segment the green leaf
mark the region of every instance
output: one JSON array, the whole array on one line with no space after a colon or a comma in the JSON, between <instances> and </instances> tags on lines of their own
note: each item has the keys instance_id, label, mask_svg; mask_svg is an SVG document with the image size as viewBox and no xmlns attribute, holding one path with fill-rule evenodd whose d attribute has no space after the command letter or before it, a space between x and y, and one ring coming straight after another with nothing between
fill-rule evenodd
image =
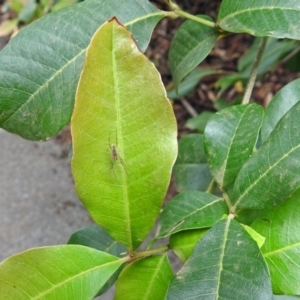
<instances>
[{"instance_id":1,"label":"green leaf","mask_svg":"<svg viewBox=\"0 0 300 300\"><path fill-rule=\"evenodd\" d=\"M222 110L211 117L207 125L204 133L205 141L204 143L211 172L220 187L225 188L232 186L242 166L249 158L252 155L258 136L263 117L263 108L255 104L249 104L247 105L237 105Z\"/></svg>"},{"instance_id":2,"label":"green leaf","mask_svg":"<svg viewBox=\"0 0 300 300\"><path fill-rule=\"evenodd\" d=\"M125 261L108 254L91 248L74 245L63 245L32 249L13 256L3 261L0 265L0 290L2 299L16 299L20 300L31 299L57 299L61 300L80 299L92 299L113 273L114 274Z\"/></svg>"},{"instance_id":3,"label":"green leaf","mask_svg":"<svg viewBox=\"0 0 300 300\"><path fill-rule=\"evenodd\" d=\"M250 208L261 209L270 208L278 204L287 198L296 188L300 186L300 177L298 176L300 169L300 159L299 161L300 149L299 120L300 103L298 101L280 121L277 126L268 139L250 159L245 164L241 170L237 178L233 188L233 201L235 207L242 208Z\"/></svg>"},{"instance_id":4,"label":"green leaf","mask_svg":"<svg viewBox=\"0 0 300 300\"><path fill-rule=\"evenodd\" d=\"M121 244L117 242L108 234L106 230L97 225L90 225L74 233L69 239L68 244L76 244L85 246L93 248L102 251L106 252L117 257L123 257L127 255L128 249ZM114 273L100 290L97 294L97 296L102 294L106 292L117 280L119 275L123 268L119 268L119 270Z\"/></svg>"},{"instance_id":5,"label":"green leaf","mask_svg":"<svg viewBox=\"0 0 300 300\"><path fill-rule=\"evenodd\" d=\"M209 229L196 229L192 230L189 230L178 232L170 236L169 245L170 247L180 259L182 262L186 262L187 260L191 255L195 247L195 246L199 240L208 230Z\"/></svg>"},{"instance_id":6,"label":"green leaf","mask_svg":"<svg viewBox=\"0 0 300 300\"><path fill-rule=\"evenodd\" d=\"M166 300L189 299L203 299L207 300L211 299L246 300L267 300L272 299L272 295L271 286L268 269L263 257L260 252L256 242L252 240L248 233L234 220L229 218L221 221L208 231L196 246L191 256L182 268L174 278L170 284Z\"/></svg>"},{"instance_id":7,"label":"green leaf","mask_svg":"<svg viewBox=\"0 0 300 300\"><path fill-rule=\"evenodd\" d=\"M73 151L72 168L78 195L97 224L102 226L119 242L131 249L137 248L151 229L158 215L170 180L171 170L177 154L176 123L171 105L166 96L159 74L152 63L140 52L132 39L129 31L114 20L102 25L93 38L87 53L85 64L78 88L71 127L73 142Z\"/></svg>"},{"instance_id":8,"label":"green leaf","mask_svg":"<svg viewBox=\"0 0 300 300\"><path fill-rule=\"evenodd\" d=\"M269 38L262 56L261 61L258 68L258 74L263 74L269 69L273 67L278 61L280 59L290 52L298 46L298 42L293 41L289 40L280 40L272 38ZM248 78L250 75L252 69L253 63L257 54L261 40L261 38L256 38L253 43L249 50L238 62L238 70L241 74L243 78Z\"/></svg>"},{"instance_id":9,"label":"green leaf","mask_svg":"<svg viewBox=\"0 0 300 300\"><path fill-rule=\"evenodd\" d=\"M176 91L175 87L168 91L167 95L169 99L177 99L185 96L191 92L197 85L199 82L203 77L218 73L218 71L212 70L199 69L195 69L189 74L186 77L181 83L178 88L178 94Z\"/></svg>"},{"instance_id":10,"label":"green leaf","mask_svg":"<svg viewBox=\"0 0 300 300\"><path fill-rule=\"evenodd\" d=\"M264 237L258 233L250 227L246 225L242 224L241 224L245 230L253 239L254 240L256 241L259 248L261 248L265 241L265 237Z\"/></svg>"},{"instance_id":11,"label":"green leaf","mask_svg":"<svg viewBox=\"0 0 300 300\"><path fill-rule=\"evenodd\" d=\"M138 260L127 266L122 272L116 284L116 294L114 300L130 299L131 300L145 300L164 299L170 282L173 276L172 270L168 258L166 254L162 255L158 255Z\"/></svg>"},{"instance_id":12,"label":"green leaf","mask_svg":"<svg viewBox=\"0 0 300 300\"><path fill-rule=\"evenodd\" d=\"M158 230L157 238L162 238L183 230L204 228L213 226L216 222L223 218L224 214L228 213L224 200L211 194L198 191L185 191L173 198L166 206L160 216Z\"/></svg>"},{"instance_id":13,"label":"green leaf","mask_svg":"<svg viewBox=\"0 0 300 300\"><path fill-rule=\"evenodd\" d=\"M266 110L264 119L261 130L261 141L264 142L268 139L271 133L274 129L280 120L300 99L300 79L296 79L285 86L274 96L272 100L268 106Z\"/></svg>"},{"instance_id":14,"label":"green leaf","mask_svg":"<svg viewBox=\"0 0 300 300\"><path fill-rule=\"evenodd\" d=\"M18 15L19 20L24 22L26 23L30 22L33 18L35 14L38 7L38 5L36 1L34 0L27 0L25 5Z\"/></svg>"},{"instance_id":15,"label":"green leaf","mask_svg":"<svg viewBox=\"0 0 300 300\"><path fill-rule=\"evenodd\" d=\"M299 21L300 5L299 1L295 0L288 1L284 0L251 1L223 0L220 7L218 18L218 25L224 30L237 33L245 32L255 36L269 36L277 38L281 38L300 39L300 26Z\"/></svg>"},{"instance_id":16,"label":"green leaf","mask_svg":"<svg viewBox=\"0 0 300 300\"><path fill-rule=\"evenodd\" d=\"M125 1L113 0L107 1L88 0L47 15L21 30L0 53L0 126L6 130L20 135L25 138L33 140L46 140L51 138L65 125L69 122L73 108L75 93L87 47L93 35L99 26L115 15L132 33L140 49L145 50L148 44L153 28L166 13L158 10L146 0L135 0Z\"/></svg>"},{"instance_id":17,"label":"green leaf","mask_svg":"<svg viewBox=\"0 0 300 300\"><path fill-rule=\"evenodd\" d=\"M286 294L295 295L300 294L300 254L300 233L299 229L300 223L300 212L299 208L300 194L299 188L294 194L285 201L273 209L268 211L252 224L252 226L257 232L266 237L266 240L261 250L269 266L271 275L273 291L277 294Z\"/></svg>"},{"instance_id":18,"label":"green leaf","mask_svg":"<svg viewBox=\"0 0 300 300\"><path fill-rule=\"evenodd\" d=\"M128 249L121 244L116 241L108 234L106 230L97 225L90 225L72 234L67 244L77 244L93 248L98 250L103 251L118 257L122 257L128 253Z\"/></svg>"},{"instance_id":19,"label":"green leaf","mask_svg":"<svg viewBox=\"0 0 300 300\"><path fill-rule=\"evenodd\" d=\"M175 178L176 187L179 192L186 190L197 190L206 191L212 179L209 169L204 151L203 140L203 136L199 134L190 134L180 139L178 147L178 156L173 170Z\"/></svg>"},{"instance_id":20,"label":"green leaf","mask_svg":"<svg viewBox=\"0 0 300 300\"><path fill-rule=\"evenodd\" d=\"M208 121L213 114L214 116L214 112L206 111L204 111L197 116L189 119L188 120L184 126L192 130L197 130L201 133L203 133L207 124Z\"/></svg>"},{"instance_id":21,"label":"green leaf","mask_svg":"<svg viewBox=\"0 0 300 300\"><path fill-rule=\"evenodd\" d=\"M218 35L218 31L214 28L209 27L191 20L186 20L180 27L177 31L172 41L169 54L170 68L174 81L176 88L178 88L180 83L184 77L197 67L198 64L209 54L215 43L217 39ZM198 15L210 21L213 21L209 16Z\"/></svg>"}]
</instances>

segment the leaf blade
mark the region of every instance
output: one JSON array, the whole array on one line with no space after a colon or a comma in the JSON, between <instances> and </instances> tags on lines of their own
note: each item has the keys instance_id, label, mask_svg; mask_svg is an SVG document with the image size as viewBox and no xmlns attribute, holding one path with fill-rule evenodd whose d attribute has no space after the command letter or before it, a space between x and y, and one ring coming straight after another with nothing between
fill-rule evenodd
<instances>
[{"instance_id":1,"label":"leaf blade","mask_svg":"<svg viewBox=\"0 0 300 300\"><path fill-rule=\"evenodd\" d=\"M98 291L105 283L109 278L124 262L113 256L87 247L70 245L63 245L61 246L54 246L31 249L22 253L13 256L3 261L0 265L0 286L2 298L11 299L52 299L56 297L63 300L72 299L90 299L94 297ZM45 268L45 262L47 262L47 266Z\"/></svg>"},{"instance_id":2,"label":"leaf blade","mask_svg":"<svg viewBox=\"0 0 300 300\"><path fill-rule=\"evenodd\" d=\"M142 259L134 262L126 267L121 274L117 282L115 300L128 299L137 300L144 299L142 300L164 299L169 283L173 277L173 273L167 256L165 253L164 255L158 255Z\"/></svg>"},{"instance_id":3,"label":"leaf blade","mask_svg":"<svg viewBox=\"0 0 300 300\"><path fill-rule=\"evenodd\" d=\"M207 228L212 226L224 216L228 211L223 199L207 193L198 191L185 191L174 197L166 206L161 214L159 221L158 232L157 238L162 238L183 230Z\"/></svg>"},{"instance_id":4,"label":"leaf blade","mask_svg":"<svg viewBox=\"0 0 300 300\"><path fill-rule=\"evenodd\" d=\"M272 293L267 266L255 242L251 238L237 222L229 218L221 221L208 231L196 246L191 256L183 267L174 278L170 285L166 300L187 299L250 299L259 299L263 300L272 299ZM248 276L254 272L255 276ZM232 293L233 287L235 292Z\"/></svg>"},{"instance_id":5,"label":"leaf blade","mask_svg":"<svg viewBox=\"0 0 300 300\"><path fill-rule=\"evenodd\" d=\"M178 30L172 41L169 54L170 68L174 81L176 87L178 87L183 78L195 68L209 53L217 40L218 34L217 29L209 27L191 20L186 20L181 26ZM212 21L211 17L201 16L210 21Z\"/></svg>"},{"instance_id":6,"label":"leaf blade","mask_svg":"<svg viewBox=\"0 0 300 300\"><path fill-rule=\"evenodd\" d=\"M300 278L300 266L299 253L300 249L299 220L299 209L300 190L298 189L294 194L285 201L273 209L269 210L250 226L267 238L261 250L269 266L271 275L273 291L277 294L298 295L300 292L299 282Z\"/></svg>"},{"instance_id":7,"label":"leaf blade","mask_svg":"<svg viewBox=\"0 0 300 300\"><path fill-rule=\"evenodd\" d=\"M73 153L72 168L78 195L89 211L96 223L104 227L115 239L131 249L136 248L150 231L158 214L169 183L171 172L177 153L176 124L172 108L167 98L157 70L137 48L128 31L114 19L102 26L95 35L88 50L87 57L77 93L71 128L73 139ZM100 44L102 51L98 53Z\"/></svg>"},{"instance_id":8,"label":"leaf blade","mask_svg":"<svg viewBox=\"0 0 300 300\"><path fill-rule=\"evenodd\" d=\"M219 26L226 31L239 33L240 32L245 32L255 36L269 36L277 38L281 38L300 39L298 22L297 22L300 9L299 1L295 0L289 1L281 0L277 1L271 0L264 1L264 3L253 1L251 2L247 1L239 2L232 0L226 0L221 3L218 19Z\"/></svg>"},{"instance_id":9,"label":"leaf blade","mask_svg":"<svg viewBox=\"0 0 300 300\"><path fill-rule=\"evenodd\" d=\"M204 134L204 143L211 172L219 186L225 189L233 184L239 172L243 165L249 158L252 154L256 143L263 118L263 108L255 104L250 104L248 105L237 105L222 110L211 117L206 127Z\"/></svg>"},{"instance_id":10,"label":"leaf blade","mask_svg":"<svg viewBox=\"0 0 300 300\"><path fill-rule=\"evenodd\" d=\"M117 0L107 1L88 0L47 15L23 29L0 53L0 126L6 130L20 135L26 139L37 140L46 140L51 138L65 125L69 122L73 107L76 89L83 63L86 50L92 36L99 26L115 15L132 30L134 35L138 40L139 45L144 51L148 43L155 24L165 15L147 1L131 0L132 5ZM27 47L20 47L20 45L27 45Z\"/></svg>"},{"instance_id":11,"label":"leaf blade","mask_svg":"<svg viewBox=\"0 0 300 300\"><path fill-rule=\"evenodd\" d=\"M294 175L300 167L299 155L300 151L300 137L298 131L298 119L300 108L300 104L298 101L280 121L268 140L247 162L241 170L233 187L233 197L234 207L243 208L254 208L259 209L270 208L278 204L284 200L299 186L300 182L299 177Z\"/></svg>"}]
</instances>

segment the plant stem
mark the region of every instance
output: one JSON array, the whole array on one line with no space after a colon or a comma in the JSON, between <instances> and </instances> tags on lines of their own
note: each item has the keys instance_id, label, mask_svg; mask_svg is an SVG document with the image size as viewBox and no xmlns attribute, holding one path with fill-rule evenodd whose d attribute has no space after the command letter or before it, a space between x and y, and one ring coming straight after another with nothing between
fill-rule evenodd
<instances>
[{"instance_id":1,"label":"plant stem","mask_svg":"<svg viewBox=\"0 0 300 300\"><path fill-rule=\"evenodd\" d=\"M230 213L234 213L232 210L232 204L226 192L223 191L222 196L223 194L223 199L224 199L229 209Z\"/></svg>"},{"instance_id":2,"label":"plant stem","mask_svg":"<svg viewBox=\"0 0 300 300\"><path fill-rule=\"evenodd\" d=\"M165 252L169 250L169 246L167 245L157 248L145 251L138 252L134 252L134 258L137 259L151 256L155 254L162 253L160 252Z\"/></svg>"},{"instance_id":3,"label":"plant stem","mask_svg":"<svg viewBox=\"0 0 300 300\"><path fill-rule=\"evenodd\" d=\"M212 22L202 18L195 16L184 11L180 9L180 7L175 3L170 0L167 1L167 2L169 6L174 12L175 13L179 16L185 17L186 18L192 20L210 27L214 28L216 27L216 23Z\"/></svg>"},{"instance_id":4,"label":"plant stem","mask_svg":"<svg viewBox=\"0 0 300 300\"><path fill-rule=\"evenodd\" d=\"M256 57L253 65L248 83L246 89L242 102L242 104L248 104L250 101L250 99L253 89L257 75L259 64L260 62L268 40L268 37L263 37L260 43Z\"/></svg>"}]
</instances>

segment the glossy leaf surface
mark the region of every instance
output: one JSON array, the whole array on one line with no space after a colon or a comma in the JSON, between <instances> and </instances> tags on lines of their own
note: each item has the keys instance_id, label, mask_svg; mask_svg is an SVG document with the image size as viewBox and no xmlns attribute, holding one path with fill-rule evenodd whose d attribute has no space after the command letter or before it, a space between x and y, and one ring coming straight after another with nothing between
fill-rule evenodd
<instances>
[{"instance_id":1,"label":"glossy leaf surface","mask_svg":"<svg viewBox=\"0 0 300 300\"><path fill-rule=\"evenodd\" d=\"M211 194L199 191L185 191L173 198L166 206L160 216L157 237L162 238L183 230L194 229L198 229L212 226L220 220L228 211L223 199L215 196Z\"/></svg>"},{"instance_id":2,"label":"glossy leaf surface","mask_svg":"<svg viewBox=\"0 0 300 300\"><path fill-rule=\"evenodd\" d=\"M199 134L189 134L181 139L178 146L179 150L178 157L175 164L173 171L174 173L176 186L178 191L191 190L195 190L206 191L212 179L209 169L204 151L203 136Z\"/></svg>"},{"instance_id":3,"label":"glossy leaf surface","mask_svg":"<svg viewBox=\"0 0 300 300\"><path fill-rule=\"evenodd\" d=\"M112 0L108 1L88 0L50 14L36 21L20 31L0 53L0 126L6 130L20 135L26 139L37 140L46 140L52 137L65 125L69 122L72 112L76 88L82 68L87 47L93 35L99 26L115 15L132 32L141 50L146 50L153 28L164 15L146 0L134 0L126 1Z\"/></svg>"},{"instance_id":4,"label":"glossy leaf surface","mask_svg":"<svg viewBox=\"0 0 300 300\"><path fill-rule=\"evenodd\" d=\"M139 51L134 42L129 31L114 20L104 24L95 35L88 50L84 68L80 81L77 93L71 128L73 139L73 154L72 167L77 193L97 224L103 227L119 242L132 249L138 247L153 226L161 207L170 179L171 171L177 154L176 123L171 105L167 98L159 75L153 64Z\"/></svg>"},{"instance_id":5,"label":"glossy leaf surface","mask_svg":"<svg viewBox=\"0 0 300 300\"><path fill-rule=\"evenodd\" d=\"M223 188L227 188L233 184L242 166L249 158L253 152L258 136L263 117L263 108L255 104L250 104L248 105L239 105L233 106L216 113L215 115L211 117L207 125L204 133L205 141L204 143L211 172L219 186Z\"/></svg>"},{"instance_id":6,"label":"glossy leaf surface","mask_svg":"<svg viewBox=\"0 0 300 300\"><path fill-rule=\"evenodd\" d=\"M300 194L299 188L292 196L272 210L270 210L261 216L252 226L257 232L266 237L266 240L261 250L269 266L271 275L273 290L275 294L300 295L300 233L299 229L300 225L300 212L299 208Z\"/></svg>"},{"instance_id":7,"label":"glossy leaf surface","mask_svg":"<svg viewBox=\"0 0 300 300\"><path fill-rule=\"evenodd\" d=\"M127 266L122 272L116 284L116 294L114 300L121 300L125 299L136 300L142 300L164 299L170 282L173 276L172 270L168 258L166 254L164 255L158 255L138 260Z\"/></svg>"},{"instance_id":8,"label":"glossy leaf surface","mask_svg":"<svg viewBox=\"0 0 300 300\"><path fill-rule=\"evenodd\" d=\"M56 246L39 248L32 249L13 256L3 261L0 265L0 290L2 299L16 299L20 300L35 299L50 299L71 300L92 299L109 278L119 269L124 262L113 256L103 252L83 246L73 245Z\"/></svg>"},{"instance_id":9,"label":"glossy leaf surface","mask_svg":"<svg viewBox=\"0 0 300 300\"><path fill-rule=\"evenodd\" d=\"M240 32L245 32L255 36L268 36L278 38L300 39L300 26L299 22L300 4L299 0L278 0L252 1L223 0L221 4L218 19L218 23L221 28L226 31L239 33Z\"/></svg>"},{"instance_id":10,"label":"glossy leaf surface","mask_svg":"<svg viewBox=\"0 0 300 300\"><path fill-rule=\"evenodd\" d=\"M272 100L268 106L266 110L264 119L261 130L261 139L264 143L269 137L271 133L274 129L280 120L300 99L300 79L296 79L285 86L274 96Z\"/></svg>"},{"instance_id":11,"label":"glossy leaf surface","mask_svg":"<svg viewBox=\"0 0 300 300\"><path fill-rule=\"evenodd\" d=\"M221 221L208 231L196 246L191 256L171 282L166 299L168 300L187 299L198 299L213 300L217 299L240 300L268 300L272 299L271 285L267 265L263 258L255 241L253 241L247 232L234 220L228 218Z\"/></svg>"},{"instance_id":12,"label":"glossy leaf surface","mask_svg":"<svg viewBox=\"0 0 300 300\"><path fill-rule=\"evenodd\" d=\"M191 20L187 20L181 25L173 39L170 48L169 57L171 73L172 73L174 81L176 87L178 87L183 78L188 74L209 54L217 39L218 33L216 29ZM211 21L213 20L206 16L200 16Z\"/></svg>"},{"instance_id":13,"label":"glossy leaf surface","mask_svg":"<svg viewBox=\"0 0 300 300\"><path fill-rule=\"evenodd\" d=\"M261 209L273 207L287 198L296 188L300 186L300 177L297 175L300 171L300 138L299 123L300 103L298 101L280 121L275 129L267 141L262 146L245 164L241 170L234 185L233 192L233 201L235 207L244 208L250 208Z\"/></svg>"}]
</instances>

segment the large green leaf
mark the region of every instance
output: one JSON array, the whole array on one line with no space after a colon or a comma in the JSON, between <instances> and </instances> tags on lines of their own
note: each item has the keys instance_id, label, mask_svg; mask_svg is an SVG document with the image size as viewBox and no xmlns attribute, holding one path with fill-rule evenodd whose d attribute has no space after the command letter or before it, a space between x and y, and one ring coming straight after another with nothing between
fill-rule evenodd
<instances>
[{"instance_id":1,"label":"large green leaf","mask_svg":"<svg viewBox=\"0 0 300 300\"><path fill-rule=\"evenodd\" d=\"M300 212L299 208L300 194L299 188L293 195L274 209L270 210L264 214L256 221L252 225L253 228L262 235L266 237L266 240L261 250L269 266L271 275L273 289L274 293L279 294L300 295L300 230Z\"/></svg>"},{"instance_id":2,"label":"large green leaf","mask_svg":"<svg viewBox=\"0 0 300 300\"><path fill-rule=\"evenodd\" d=\"M199 134L190 134L180 139L178 147L178 157L175 164L173 171L174 173L176 186L178 191L191 190L197 190L206 191L208 187L212 180L212 176L211 176L204 151L203 136Z\"/></svg>"},{"instance_id":3,"label":"large green leaf","mask_svg":"<svg viewBox=\"0 0 300 300\"><path fill-rule=\"evenodd\" d=\"M170 48L169 56L171 73L172 73L174 81L176 87L178 87L183 78L195 68L210 52L214 45L216 41L218 36L218 32L216 29L191 20L186 20L177 31L172 41ZM213 20L206 16L200 16L211 21Z\"/></svg>"},{"instance_id":4,"label":"large green leaf","mask_svg":"<svg viewBox=\"0 0 300 300\"><path fill-rule=\"evenodd\" d=\"M194 229L198 229L212 226L220 220L228 211L223 199L207 193L199 191L185 191L173 198L166 206L160 216L158 230L157 238L162 238L183 230Z\"/></svg>"},{"instance_id":5,"label":"large green leaf","mask_svg":"<svg viewBox=\"0 0 300 300\"><path fill-rule=\"evenodd\" d=\"M164 299L170 282L173 276L173 274L167 255L158 255L139 260L127 266L122 272L116 284L116 294L114 300L121 300L125 299L136 300L151 300L158 299L156 300Z\"/></svg>"},{"instance_id":6,"label":"large green leaf","mask_svg":"<svg viewBox=\"0 0 300 300\"><path fill-rule=\"evenodd\" d=\"M0 291L2 299L16 299L20 300L39 299L79 300L86 299L92 299L113 273L114 274L124 262L124 261L106 253L88 247L71 245L56 246L39 248L32 249L11 257L3 261L0 265Z\"/></svg>"},{"instance_id":7,"label":"large green leaf","mask_svg":"<svg viewBox=\"0 0 300 300\"><path fill-rule=\"evenodd\" d=\"M233 200L235 207L244 208L251 208L260 209L269 208L278 204L289 196L296 188L300 186L300 178L299 174L300 170L300 140L299 123L300 103L298 101L280 121L277 126L268 139L256 153L245 163L238 176L234 185L233 192Z\"/></svg>"},{"instance_id":8,"label":"large green leaf","mask_svg":"<svg viewBox=\"0 0 300 300\"><path fill-rule=\"evenodd\" d=\"M228 218L221 221L208 231L196 246L191 256L183 267L174 278L170 284L166 300L173 300L182 299L225 300L225 299L232 300L267 300L272 299L272 295L270 279L268 269L263 257L255 241L253 241L247 232L234 220Z\"/></svg>"},{"instance_id":9,"label":"large green leaf","mask_svg":"<svg viewBox=\"0 0 300 300\"><path fill-rule=\"evenodd\" d=\"M261 130L261 139L264 143L268 138L281 118L300 100L300 79L296 79L285 86L276 94L268 106L266 110Z\"/></svg>"},{"instance_id":10,"label":"large green leaf","mask_svg":"<svg viewBox=\"0 0 300 300\"><path fill-rule=\"evenodd\" d=\"M222 110L211 117L205 129L204 135L205 139L204 143L211 172L219 186L223 188L227 188L233 184L242 166L249 158L252 154L256 143L263 118L263 108L255 104L249 104L247 105L237 105Z\"/></svg>"},{"instance_id":11,"label":"large green leaf","mask_svg":"<svg viewBox=\"0 0 300 300\"><path fill-rule=\"evenodd\" d=\"M269 36L277 38L281 38L300 39L300 26L299 22L300 4L299 0L276 0L254 1L223 0L221 4L218 19L218 23L221 28L226 31L239 33L240 32L245 32L255 36Z\"/></svg>"},{"instance_id":12,"label":"large green leaf","mask_svg":"<svg viewBox=\"0 0 300 300\"><path fill-rule=\"evenodd\" d=\"M171 105L166 96L159 74L152 63L139 51L126 28L113 20L104 24L96 33L87 52L87 56L77 91L74 111L72 119L73 153L72 168L78 195L92 216L96 223L104 227L115 239L131 249L139 246L152 227L159 212L170 180L171 170L177 154L176 123Z\"/></svg>"},{"instance_id":13,"label":"large green leaf","mask_svg":"<svg viewBox=\"0 0 300 300\"><path fill-rule=\"evenodd\" d=\"M0 126L9 131L20 135L25 138L33 140L45 140L51 138L65 125L69 122L71 116L77 83L82 69L84 57L91 38L99 26L115 15L131 31L139 46L143 51L147 47L153 28L165 13L158 10L146 0L132 0L128 1L110 0L87 0L81 3L76 4L43 17L20 31L0 53Z\"/></svg>"}]
</instances>

